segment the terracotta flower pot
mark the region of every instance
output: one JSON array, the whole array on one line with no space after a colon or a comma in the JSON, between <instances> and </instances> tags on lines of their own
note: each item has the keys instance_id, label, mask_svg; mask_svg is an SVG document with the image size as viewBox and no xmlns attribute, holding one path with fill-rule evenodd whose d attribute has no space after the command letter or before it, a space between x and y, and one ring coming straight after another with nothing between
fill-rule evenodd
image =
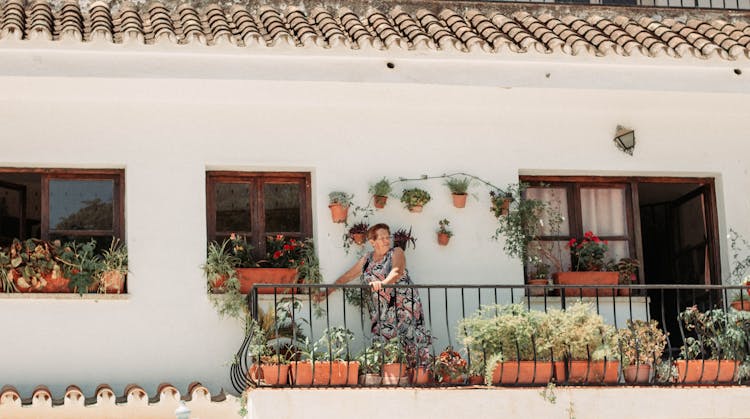
<instances>
[{"instance_id":1,"label":"terracotta flower pot","mask_svg":"<svg viewBox=\"0 0 750 419\"><path fill-rule=\"evenodd\" d=\"M493 384L543 384L547 383L551 380L553 369L552 362L546 361L508 361L499 363L493 372L492 381Z\"/></svg>"},{"instance_id":2,"label":"terracotta flower pot","mask_svg":"<svg viewBox=\"0 0 750 419\"><path fill-rule=\"evenodd\" d=\"M359 384L366 386L378 386L382 384L382 376L378 374L364 374L359 376Z\"/></svg>"},{"instance_id":3,"label":"terracotta flower pot","mask_svg":"<svg viewBox=\"0 0 750 419\"><path fill-rule=\"evenodd\" d=\"M650 379L651 368L651 364L633 364L635 365L630 365L623 368L623 372L624 378L626 383L633 384L639 384L648 383Z\"/></svg>"},{"instance_id":4,"label":"terracotta flower pot","mask_svg":"<svg viewBox=\"0 0 750 419\"><path fill-rule=\"evenodd\" d=\"M449 234L443 233L437 233L437 238L438 244L442 246L446 246L449 242L451 236Z\"/></svg>"},{"instance_id":5,"label":"terracotta flower pot","mask_svg":"<svg viewBox=\"0 0 750 419\"><path fill-rule=\"evenodd\" d=\"M618 285L619 272L589 271L582 272L558 272L553 274L553 279L555 284L564 285L578 285L582 286L591 285ZM593 289L589 289L565 288L565 296L575 296L594 297L598 295L600 297L609 296L613 296L614 289L609 288Z\"/></svg>"},{"instance_id":6,"label":"terracotta flower pot","mask_svg":"<svg viewBox=\"0 0 750 419\"><path fill-rule=\"evenodd\" d=\"M623 296L630 296L631 294L631 289L627 288L622 288L618 290L618 295Z\"/></svg>"},{"instance_id":7,"label":"terracotta flower pot","mask_svg":"<svg viewBox=\"0 0 750 419\"><path fill-rule=\"evenodd\" d=\"M421 205L416 205L408 208L410 212L415 213L421 213L423 210L423 206Z\"/></svg>"},{"instance_id":8,"label":"terracotta flower pot","mask_svg":"<svg viewBox=\"0 0 750 419\"><path fill-rule=\"evenodd\" d=\"M619 361L595 361L573 360L568 363L568 383L585 383L614 384L618 382L619 372ZM557 361L554 363L555 373L558 382L564 382L565 378L565 361Z\"/></svg>"},{"instance_id":9,"label":"terracotta flower pot","mask_svg":"<svg viewBox=\"0 0 750 419\"><path fill-rule=\"evenodd\" d=\"M750 299L744 299L741 301L739 300L731 302L731 307L739 311L750 311Z\"/></svg>"},{"instance_id":10,"label":"terracotta flower pot","mask_svg":"<svg viewBox=\"0 0 750 419\"><path fill-rule=\"evenodd\" d=\"M432 375L431 371L424 367L416 367L418 368L411 369L409 375L411 384L418 385L422 385L429 384L433 382Z\"/></svg>"},{"instance_id":11,"label":"terracotta flower pot","mask_svg":"<svg viewBox=\"0 0 750 419\"><path fill-rule=\"evenodd\" d=\"M493 200L492 205L492 212L496 214L500 213L500 216L507 216L509 213L509 208L513 198L503 198L500 202L499 207Z\"/></svg>"},{"instance_id":12,"label":"terracotta flower pot","mask_svg":"<svg viewBox=\"0 0 750 419\"><path fill-rule=\"evenodd\" d=\"M454 207L459 208L465 208L468 194L452 194L452 198Z\"/></svg>"},{"instance_id":13,"label":"terracotta flower pot","mask_svg":"<svg viewBox=\"0 0 750 419\"><path fill-rule=\"evenodd\" d=\"M237 276L240 283L240 293L247 294L254 284L263 283L267 283L284 285L285 284L293 284L297 282L297 270L292 268L236 268ZM276 294L291 293L296 293L296 288L292 287L281 287L276 289ZM274 294L274 288L266 287L258 289L258 294Z\"/></svg>"},{"instance_id":14,"label":"terracotta flower pot","mask_svg":"<svg viewBox=\"0 0 750 419\"><path fill-rule=\"evenodd\" d=\"M353 233L352 232L351 237L354 243L358 245L362 245L365 243L366 239L366 234L364 233Z\"/></svg>"},{"instance_id":15,"label":"terracotta flower pot","mask_svg":"<svg viewBox=\"0 0 750 419\"><path fill-rule=\"evenodd\" d=\"M101 286L103 287L105 293L115 293L119 294L124 291L125 281L125 276L119 271L107 271L102 274L102 282Z\"/></svg>"},{"instance_id":16,"label":"terracotta flower pot","mask_svg":"<svg viewBox=\"0 0 750 419\"><path fill-rule=\"evenodd\" d=\"M61 275L56 276L52 274L44 275L44 279L47 283L38 291L46 293L71 293L69 286L70 279L65 278Z\"/></svg>"},{"instance_id":17,"label":"terracotta flower pot","mask_svg":"<svg viewBox=\"0 0 750 419\"><path fill-rule=\"evenodd\" d=\"M295 386L310 386L313 382L312 361L294 361L290 363L289 370L291 378L291 383Z\"/></svg>"},{"instance_id":18,"label":"terracotta flower pot","mask_svg":"<svg viewBox=\"0 0 750 419\"><path fill-rule=\"evenodd\" d=\"M528 291L530 296L544 296L547 289L540 287L532 287L528 289ZM528 279L527 281L528 285L535 285L539 286L544 285L548 285L549 283L547 279Z\"/></svg>"},{"instance_id":19,"label":"terracotta flower pot","mask_svg":"<svg viewBox=\"0 0 750 419\"><path fill-rule=\"evenodd\" d=\"M267 385L286 385L288 381L289 365L269 364L261 365L263 380Z\"/></svg>"},{"instance_id":20,"label":"terracotta flower pot","mask_svg":"<svg viewBox=\"0 0 750 419\"><path fill-rule=\"evenodd\" d=\"M343 206L337 203L328 205L331 211L332 221L335 223L343 223L346 221L348 214L348 206Z\"/></svg>"},{"instance_id":21,"label":"terracotta flower pot","mask_svg":"<svg viewBox=\"0 0 750 419\"><path fill-rule=\"evenodd\" d=\"M733 381L737 363L733 360L677 360L675 362L678 372L677 382L687 384L702 384L729 383Z\"/></svg>"},{"instance_id":22,"label":"terracotta flower pot","mask_svg":"<svg viewBox=\"0 0 750 419\"><path fill-rule=\"evenodd\" d=\"M383 385L395 385L404 384L408 382L407 371L407 365L399 363L389 363L383 365Z\"/></svg>"},{"instance_id":23,"label":"terracotta flower pot","mask_svg":"<svg viewBox=\"0 0 750 419\"><path fill-rule=\"evenodd\" d=\"M249 378L256 383L258 383L263 376L263 371L261 367L260 369L260 366L256 364L252 364L249 368L248 375Z\"/></svg>"},{"instance_id":24,"label":"terracotta flower pot","mask_svg":"<svg viewBox=\"0 0 750 419\"><path fill-rule=\"evenodd\" d=\"M470 385L484 385L484 377L480 375L470 375L468 381Z\"/></svg>"},{"instance_id":25,"label":"terracotta flower pot","mask_svg":"<svg viewBox=\"0 0 750 419\"><path fill-rule=\"evenodd\" d=\"M333 361L334 362L324 361L317 361L314 363L313 380L313 386L333 386L356 385L358 380L359 362Z\"/></svg>"},{"instance_id":26,"label":"terracotta flower pot","mask_svg":"<svg viewBox=\"0 0 750 419\"><path fill-rule=\"evenodd\" d=\"M387 202L388 197L386 196L374 195L373 198L375 208L379 209L383 209L385 206Z\"/></svg>"}]
</instances>

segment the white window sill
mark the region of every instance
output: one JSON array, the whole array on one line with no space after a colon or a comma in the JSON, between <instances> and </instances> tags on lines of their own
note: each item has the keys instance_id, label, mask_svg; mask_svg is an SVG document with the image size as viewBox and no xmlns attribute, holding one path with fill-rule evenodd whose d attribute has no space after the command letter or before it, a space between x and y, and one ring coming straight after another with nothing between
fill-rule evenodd
<instances>
[{"instance_id":1,"label":"white window sill","mask_svg":"<svg viewBox=\"0 0 750 419\"><path fill-rule=\"evenodd\" d=\"M54 300L87 301L126 301L130 298L129 294L86 294L80 295L76 293L0 293L0 300Z\"/></svg>"}]
</instances>

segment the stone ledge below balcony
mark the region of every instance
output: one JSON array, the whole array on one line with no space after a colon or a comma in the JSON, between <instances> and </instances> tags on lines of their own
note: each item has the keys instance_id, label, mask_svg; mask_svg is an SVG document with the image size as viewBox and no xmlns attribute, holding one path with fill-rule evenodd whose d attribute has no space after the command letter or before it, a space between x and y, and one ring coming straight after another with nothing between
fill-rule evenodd
<instances>
[{"instance_id":1,"label":"stone ledge below balcony","mask_svg":"<svg viewBox=\"0 0 750 419\"><path fill-rule=\"evenodd\" d=\"M526 388L488 388L472 387L427 389L405 388L393 389L379 388L341 389L257 389L249 391L248 405L249 417L256 419L303 417L307 419L325 419L346 418L371 419L387 417L422 418L483 418L498 417L507 418L592 419L597 418L620 419L679 418L748 418L746 403L750 389L742 386L707 387L564 387L560 386L543 396L544 387ZM550 394L554 394L555 402L550 402Z\"/></svg>"}]
</instances>

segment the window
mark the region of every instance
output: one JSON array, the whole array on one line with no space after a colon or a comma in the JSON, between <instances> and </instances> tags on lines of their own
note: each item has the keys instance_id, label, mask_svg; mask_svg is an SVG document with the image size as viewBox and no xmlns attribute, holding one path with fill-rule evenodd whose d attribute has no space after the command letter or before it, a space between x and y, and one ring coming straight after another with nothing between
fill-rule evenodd
<instances>
[{"instance_id":1,"label":"window","mask_svg":"<svg viewBox=\"0 0 750 419\"><path fill-rule=\"evenodd\" d=\"M245 236L254 247L254 256L259 259L265 256L266 236L280 234L294 238L303 239L312 236L312 225L310 191L310 174L297 172L207 172L207 221L208 239L220 241L226 239L232 232Z\"/></svg>"},{"instance_id":2,"label":"window","mask_svg":"<svg viewBox=\"0 0 750 419\"><path fill-rule=\"evenodd\" d=\"M74 240L80 242L95 238L100 249L108 246L113 237L122 238L124 234L124 212L123 208L124 192L124 172L120 170L33 169L0 169L0 245L8 246L14 238L22 239L35 238L50 240L60 239L62 241Z\"/></svg>"},{"instance_id":3,"label":"window","mask_svg":"<svg viewBox=\"0 0 750 419\"><path fill-rule=\"evenodd\" d=\"M564 270L570 269L571 263L570 253L565 244L572 238L581 239L586 231L591 231L609 244L608 259L634 258L642 262L638 277L640 283L720 283L718 244L718 226L713 178L597 177L521 176L520 181L530 184L525 197L543 200L559 211L564 220L557 231L551 231L547 222L539 243L544 250L542 256L553 269L555 265L551 258L559 259Z\"/></svg>"}]
</instances>

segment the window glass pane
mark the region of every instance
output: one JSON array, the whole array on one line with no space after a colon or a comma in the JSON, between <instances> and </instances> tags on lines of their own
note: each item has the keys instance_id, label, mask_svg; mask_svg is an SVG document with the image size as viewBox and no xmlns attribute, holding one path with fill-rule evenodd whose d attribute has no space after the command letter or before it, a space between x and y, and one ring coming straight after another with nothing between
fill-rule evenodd
<instances>
[{"instance_id":1,"label":"window glass pane","mask_svg":"<svg viewBox=\"0 0 750 419\"><path fill-rule=\"evenodd\" d=\"M215 183L215 190L216 220L216 232L232 232L239 231L248 232L252 231L251 218L250 193L250 185L246 183Z\"/></svg>"},{"instance_id":2,"label":"window glass pane","mask_svg":"<svg viewBox=\"0 0 750 419\"><path fill-rule=\"evenodd\" d=\"M599 236L627 236L626 208L625 190L618 188L581 188L581 212L583 228L584 231L591 231Z\"/></svg>"},{"instance_id":3,"label":"window glass pane","mask_svg":"<svg viewBox=\"0 0 750 419\"><path fill-rule=\"evenodd\" d=\"M679 250L704 244L706 240L706 232L703 220L705 220L702 195L698 195L677 207L679 227L679 235L675 235L677 242L675 244Z\"/></svg>"},{"instance_id":4,"label":"window glass pane","mask_svg":"<svg viewBox=\"0 0 750 419\"><path fill-rule=\"evenodd\" d=\"M301 230L300 219L300 185L296 183L264 183L264 199L266 232L296 232Z\"/></svg>"},{"instance_id":5,"label":"window glass pane","mask_svg":"<svg viewBox=\"0 0 750 419\"><path fill-rule=\"evenodd\" d=\"M608 240L608 249L605 260L609 261L610 260L618 261L622 258L630 257L629 250L628 241L624 241L622 240L618 241L612 240Z\"/></svg>"},{"instance_id":6,"label":"window glass pane","mask_svg":"<svg viewBox=\"0 0 750 419\"><path fill-rule=\"evenodd\" d=\"M565 188L539 187L529 187L526 191L526 198L540 200L549 203L551 211L559 213L563 220L559 227L559 232L553 232L551 227L550 218L550 214L544 214L542 221L544 224L542 232L543 235L549 235L564 236L569 235L569 218L568 211L567 194Z\"/></svg>"},{"instance_id":7,"label":"window glass pane","mask_svg":"<svg viewBox=\"0 0 750 419\"><path fill-rule=\"evenodd\" d=\"M49 181L49 210L50 228L56 230L109 230L113 229L114 211L113 206L114 180L58 180L54 179Z\"/></svg>"},{"instance_id":8,"label":"window glass pane","mask_svg":"<svg viewBox=\"0 0 750 419\"><path fill-rule=\"evenodd\" d=\"M561 271L567 271L571 270L571 260L569 248L567 246L568 241L534 241L529 244L529 255L535 260L547 265L550 273L557 272L561 267ZM536 267L532 264L527 266L527 272L531 274L536 271Z\"/></svg>"}]
</instances>

